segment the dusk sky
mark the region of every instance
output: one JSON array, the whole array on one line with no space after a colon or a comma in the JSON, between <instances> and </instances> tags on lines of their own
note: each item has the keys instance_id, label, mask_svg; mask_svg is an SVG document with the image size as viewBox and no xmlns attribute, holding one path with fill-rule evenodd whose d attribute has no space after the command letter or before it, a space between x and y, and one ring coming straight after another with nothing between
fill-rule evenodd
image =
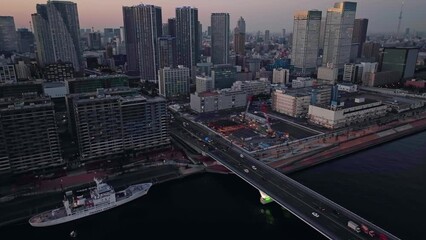
<instances>
[{"instance_id":1,"label":"dusk sky","mask_svg":"<svg viewBox=\"0 0 426 240\"><path fill-rule=\"evenodd\" d=\"M273 32L281 32L281 28L286 28L288 33L292 31L294 11L316 9L323 11L323 18L327 9L333 6L336 0L221 0L150 0L142 3L157 5L162 7L163 22L166 22L167 18L175 16L175 7L188 6L197 7L199 11L199 18L203 26L203 31L210 23L210 13L215 12L229 12L231 17L231 30L236 24L237 19L241 16L245 18L248 32L263 31L268 28ZM78 5L80 28L89 28L102 29L106 27L115 27L122 26L122 6L140 5L141 1L133 0L74 0ZM356 18L369 18L369 32L389 32L396 31L401 3L401 0L359 0ZM0 16L14 16L16 28L29 27L30 15L35 12L36 3L46 3L46 1L34 0L1 0ZM426 31L426 0L405 0L403 19L401 28L403 32L406 27L420 31Z\"/></svg>"}]
</instances>

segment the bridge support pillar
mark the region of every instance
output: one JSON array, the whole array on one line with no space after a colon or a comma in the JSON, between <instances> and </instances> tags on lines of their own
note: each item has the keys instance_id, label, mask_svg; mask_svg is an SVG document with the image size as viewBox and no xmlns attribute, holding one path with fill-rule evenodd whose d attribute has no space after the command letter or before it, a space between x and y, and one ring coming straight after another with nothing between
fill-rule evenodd
<instances>
[{"instance_id":1,"label":"bridge support pillar","mask_svg":"<svg viewBox=\"0 0 426 240\"><path fill-rule=\"evenodd\" d=\"M272 198L263 192L259 190L261 196L260 198L260 202L263 204L267 204L274 201Z\"/></svg>"}]
</instances>

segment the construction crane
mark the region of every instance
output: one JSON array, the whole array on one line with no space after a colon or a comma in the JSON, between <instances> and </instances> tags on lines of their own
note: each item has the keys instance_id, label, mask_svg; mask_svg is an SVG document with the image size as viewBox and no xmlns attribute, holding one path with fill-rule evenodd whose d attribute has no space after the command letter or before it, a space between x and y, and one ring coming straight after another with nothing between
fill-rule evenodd
<instances>
[{"instance_id":1,"label":"construction crane","mask_svg":"<svg viewBox=\"0 0 426 240\"><path fill-rule=\"evenodd\" d=\"M275 136L275 132L274 131L271 127L268 115L267 114L267 107L264 101L261 107L261 110L266 120L267 130L268 135L273 136L271 137Z\"/></svg>"}]
</instances>

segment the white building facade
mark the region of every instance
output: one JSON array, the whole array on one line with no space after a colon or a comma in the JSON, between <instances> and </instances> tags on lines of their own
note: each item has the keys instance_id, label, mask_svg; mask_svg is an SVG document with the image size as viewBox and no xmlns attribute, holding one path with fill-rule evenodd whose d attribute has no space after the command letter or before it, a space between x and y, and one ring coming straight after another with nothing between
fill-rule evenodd
<instances>
[{"instance_id":1,"label":"white building facade","mask_svg":"<svg viewBox=\"0 0 426 240\"><path fill-rule=\"evenodd\" d=\"M260 94L265 93L265 94L269 94L271 89L270 83L266 80L255 80L253 81L236 81L231 88L234 91L241 91L247 93L248 96L251 96Z\"/></svg>"},{"instance_id":2,"label":"white building facade","mask_svg":"<svg viewBox=\"0 0 426 240\"><path fill-rule=\"evenodd\" d=\"M384 104L380 101L371 100L367 101L360 100L352 106L339 106L335 108L325 108L320 106L310 105L309 108L308 117L310 122L330 129L335 129L344 127L349 126L353 124L361 123L373 119L377 119L386 115L388 108L388 106Z\"/></svg>"},{"instance_id":3,"label":"white building facade","mask_svg":"<svg viewBox=\"0 0 426 240\"><path fill-rule=\"evenodd\" d=\"M159 95L167 98L174 97L184 96L189 94L190 74L190 69L182 66L178 66L178 68L173 68L167 67L160 69L158 74L159 78Z\"/></svg>"},{"instance_id":4,"label":"white building facade","mask_svg":"<svg viewBox=\"0 0 426 240\"><path fill-rule=\"evenodd\" d=\"M196 79L196 92L200 93L203 92L210 91L214 89L214 82L211 77L205 76L197 76Z\"/></svg>"},{"instance_id":5,"label":"white building facade","mask_svg":"<svg viewBox=\"0 0 426 240\"><path fill-rule=\"evenodd\" d=\"M302 117L307 113L311 99L311 94L297 94L287 93L282 90L275 90L272 94L272 109L277 112L282 113L289 116L296 117Z\"/></svg>"},{"instance_id":6,"label":"white building facade","mask_svg":"<svg viewBox=\"0 0 426 240\"><path fill-rule=\"evenodd\" d=\"M280 68L281 69L275 69L273 70L273 74L272 83L277 84L287 84L289 83L289 79L290 73L288 69L284 69Z\"/></svg>"}]
</instances>

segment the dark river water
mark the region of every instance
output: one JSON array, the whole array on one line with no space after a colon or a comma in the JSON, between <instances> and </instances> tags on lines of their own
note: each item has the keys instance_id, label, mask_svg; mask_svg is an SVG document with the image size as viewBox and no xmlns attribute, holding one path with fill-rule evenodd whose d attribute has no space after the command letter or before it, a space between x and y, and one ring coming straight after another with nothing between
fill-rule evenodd
<instances>
[{"instance_id":1,"label":"dark river water","mask_svg":"<svg viewBox=\"0 0 426 240\"><path fill-rule=\"evenodd\" d=\"M224 175L205 173L153 186L147 195L124 206L71 223L47 228L33 228L25 222L11 226L0 228L1 239L72 239L69 235L73 229L78 233L76 239L102 240L107 239L244 239L325 239L324 237L275 203L264 205L260 204L258 191L234 175ZM426 131L355 154L290 175L294 179L403 239L426 239Z\"/></svg>"}]
</instances>

